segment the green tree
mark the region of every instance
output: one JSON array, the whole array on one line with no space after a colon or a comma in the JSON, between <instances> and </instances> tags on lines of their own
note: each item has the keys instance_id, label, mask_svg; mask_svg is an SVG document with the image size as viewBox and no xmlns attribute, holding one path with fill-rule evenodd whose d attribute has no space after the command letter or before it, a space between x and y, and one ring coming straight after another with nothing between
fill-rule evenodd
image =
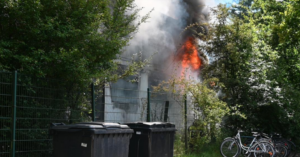
<instances>
[{"instance_id":1,"label":"green tree","mask_svg":"<svg viewBox=\"0 0 300 157\"><path fill-rule=\"evenodd\" d=\"M192 126L188 129L193 130L199 131L202 133L193 135L193 137L189 139L189 142L193 147L189 149L195 152L200 151L202 147L206 144L210 142L214 142L220 132L220 125L224 116L235 109L228 107L226 103L220 100L217 93L222 85L217 78L206 79L202 83L196 80L188 79L182 77L180 78L175 77L169 80L164 81L154 88L155 91L160 91L169 92L173 94L177 97L185 95L190 103L189 104L188 108L194 112L195 118ZM241 116L238 112L231 112L234 114Z\"/></svg>"},{"instance_id":2,"label":"green tree","mask_svg":"<svg viewBox=\"0 0 300 157\"><path fill-rule=\"evenodd\" d=\"M62 108L85 110L86 113L90 110L89 97L90 90L89 85L94 81L98 88L102 88L104 83L108 81L113 81L134 74L148 63L148 61L134 58L126 69L120 67L117 61L117 54L122 53L122 48L128 44L128 42L137 30L139 25L147 19L149 14L142 16L138 15L140 8L137 8L133 0L76 0L72 1L58 0L51 1L45 0L26 0L22 1L0 0L0 70L9 71L17 70L22 76L22 83L28 87L29 92L38 93L29 87L40 83L43 84L43 79L37 82L35 78L52 78L59 80L50 88L62 89L58 96L68 101L64 103L56 104ZM42 102L35 105L40 107L45 104ZM33 107L35 103L27 103ZM52 98L57 96L49 95ZM80 116L81 112L76 115Z\"/></svg>"},{"instance_id":3,"label":"green tree","mask_svg":"<svg viewBox=\"0 0 300 157\"><path fill-rule=\"evenodd\" d=\"M249 129L247 130L258 128L263 129L267 132L281 132L286 136L297 137L297 131L299 128L299 96L298 98L300 82L298 78L300 73L298 65L300 56L298 52L299 50L298 24L294 22L299 18L299 2L294 0L280 2L259 0L255 0L249 5L245 6L241 6L244 1L241 1L240 6L244 10L238 15L231 12L232 8L228 8L224 6L220 6L214 12L217 18L216 23L210 26L209 34L204 38L205 44L201 45L202 50L206 51L213 60L202 72L205 78L218 77L225 87L221 90L224 94L223 100L230 106L238 104L242 106L238 110L247 116L247 120L232 116L227 117L227 126L233 127L235 132L237 128ZM266 111L272 114L266 115Z\"/></svg>"},{"instance_id":4,"label":"green tree","mask_svg":"<svg viewBox=\"0 0 300 157\"><path fill-rule=\"evenodd\" d=\"M240 112L245 114L247 118L246 120L237 116L228 116L227 121L227 126L230 126L235 132L238 128L242 128L248 130L255 128L265 128L265 126L269 126L269 130L275 130L279 128L277 123L272 124L271 126L265 124L269 124L270 117L266 119L262 115L262 108L268 108L276 110L280 109L284 112L283 103L282 89L278 81L274 76L277 67L276 62L279 57L278 52L271 47L264 39L264 36L271 32L267 29L262 29L261 24L257 22L257 12L250 9L246 9L250 6L244 7L247 14L242 14L243 18L231 14L230 12L231 8L220 5L217 10L213 10L217 18L216 23L212 24L208 35L207 35L205 44L201 45L201 48L208 53L213 60L202 72L205 78L216 77L220 79L220 82L224 83L225 88L221 89L224 94L223 100L230 106L241 105L238 109ZM287 114L281 114L277 120L285 118ZM278 106L272 108L273 105ZM275 112L278 113L285 113L283 112Z\"/></svg>"},{"instance_id":5,"label":"green tree","mask_svg":"<svg viewBox=\"0 0 300 157\"><path fill-rule=\"evenodd\" d=\"M106 81L112 81L136 73L140 68L144 67L147 61L133 59L131 64L120 73L120 67L114 59L122 52L122 48L127 45L132 36L137 30L139 25L144 22L148 18L148 14L139 18L138 14L140 9L136 7L133 0L55 0L51 1L47 0L23 0L19 1L9 0L0 0L0 71L19 71L18 80L18 94L23 95L17 99L18 107L17 111L18 121L17 129L24 129L17 133L17 140L22 140L16 143L16 151L26 152L24 153L19 153L18 156L49 156L51 151L43 151L36 153L39 149L51 149L51 140L43 141L36 141L36 139L45 139L49 138L48 130L50 123L56 122L75 123L81 121L91 121L89 113L91 107L90 102L90 90L89 86L94 80L99 87ZM0 128L10 127L9 121L1 122ZM6 139L11 132L5 131L0 137L2 139ZM31 148L22 146L29 142L31 143ZM0 117L5 117L7 113L2 111ZM6 142L0 146L10 148ZM10 106L11 102L7 101L5 105ZM5 74L1 73L1 77L5 78ZM7 93L11 94L10 87ZM43 130L37 132L31 130Z\"/></svg>"},{"instance_id":6,"label":"green tree","mask_svg":"<svg viewBox=\"0 0 300 157\"><path fill-rule=\"evenodd\" d=\"M116 54L121 53L122 48L126 46L132 35L137 30L139 25L144 22L148 18L148 14L144 16L137 22L138 14L140 9L135 7L134 0L81 0L71 1L57 0L53 1L41 0L30 0L20 1L2 0L0 4L0 68L4 70L17 70L25 74L30 74L40 77L57 78L65 80L71 86L84 80L101 76L102 72L108 69L114 64L112 60L116 58Z\"/></svg>"},{"instance_id":7,"label":"green tree","mask_svg":"<svg viewBox=\"0 0 300 157\"><path fill-rule=\"evenodd\" d=\"M206 39L205 44L201 45L201 49L207 52L213 60L209 65L204 68L202 73L204 78L218 77L225 87L221 90L224 94L222 98L229 106L235 106L239 104L242 105L240 109L242 112L249 109L255 102L251 102L251 98L249 96L249 92L250 88L247 84L248 79L251 75L250 63L252 48L251 46L254 41L252 33L253 28L250 23L246 23L240 18L234 18L237 16L233 16L230 19L230 15L229 8L227 8L223 5L220 5L217 10L213 11L216 17L217 17L217 21L209 27L210 29ZM234 127L235 126L240 126L244 119L236 116L231 116L230 121L235 123ZM247 117L250 116L246 113Z\"/></svg>"},{"instance_id":8,"label":"green tree","mask_svg":"<svg viewBox=\"0 0 300 157\"><path fill-rule=\"evenodd\" d=\"M263 30L261 33L264 39L269 46L274 50L278 51L278 58L276 61L277 70L273 73L272 77L278 81L282 89L283 101L282 106L284 110L286 116L279 122L285 126L285 128L289 128L289 131L285 131L286 134L290 136L297 137L297 130L299 130L300 124L299 114L300 109L298 104L300 100L298 96L300 88L300 82L298 78L300 74L299 60L300 58L298 51L299 51L299 33L298 29L299 25L295 21L299 18L300 14L299 9L300 5L299 1L295 0L291 0L279 2L271 1L266 1L256 0L252 7L260 8L260 11L258 15L261 18L257 18L255 22Z\"/></svg>"}]
</instances>

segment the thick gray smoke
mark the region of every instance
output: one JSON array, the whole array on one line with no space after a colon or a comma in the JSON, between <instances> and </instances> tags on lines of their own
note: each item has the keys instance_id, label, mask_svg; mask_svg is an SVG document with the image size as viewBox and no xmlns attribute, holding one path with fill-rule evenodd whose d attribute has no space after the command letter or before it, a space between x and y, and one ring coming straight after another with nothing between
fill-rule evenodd
<instances>
[{"instance_id":1,"label":"thick gray smoke","mask_svg":"<svg viewBox=\"0 0 300 157\"><path fill-rule=\"evenodd\" d=\"M187 26L189 26L193 24L197 24L200 25L208 22L208 13L206 8L207 8L203 0L183 0L185 4L185 8L189 16L186 18L186 22ZM184 34L183 36L183 40L185 40L186 37L192 36L193 32L189 29L187 29ZM199 32L205 33L205 30L202 30L200 26L196 31Z\"/></svg>"},{"instance_id":2,"label":"thick gray smoke","mask_svg":"<svg viewBox=\"0 0 300 157\"><path fill-rule=\"evenodd\" d=\"M147 23L145 23L140 26L138 31L130 42L128 47L126 47L125 51L122 57L125 60L134 54L138 52L142 52L144 59L149 58L152 54L157 53L153 56L152 63L152 68L151 72L153 76L160 77L155 79L162 79L163 76L171 75L171 72L174 67L174 60L179 52L177 51L181 46L188 36L192 36L192 32L188 30L184 31L186 27L193 23L203 23L207 22L208 15L204 8L205 8L204 0L140 0L136 0L137 7L141 7L145 8L141 12L141 16L146 14L153 9L155 10L150 14L150 18Z\"/></svg>"}]
</instances>

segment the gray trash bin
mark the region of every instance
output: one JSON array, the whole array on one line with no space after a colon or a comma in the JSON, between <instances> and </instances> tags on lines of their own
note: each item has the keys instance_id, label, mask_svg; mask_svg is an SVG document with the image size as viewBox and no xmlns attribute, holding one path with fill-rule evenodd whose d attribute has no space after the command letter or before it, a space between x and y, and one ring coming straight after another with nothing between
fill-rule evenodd
<instances>
[{"instance_id":1,"label":"gray trash bin","mask_svg":"<svg viewBox=\"0 0 300 157\"><path fill-rule=\"evenodd\" d=\"M92 122L90 123L81 123L69 125L61 125L53 126L50 131L53 136L53 153L54 157L128 157L129 146L129 142L133 132L127 125L122 125L115 123L106 123Z\"/></svg>"}]
</instances>

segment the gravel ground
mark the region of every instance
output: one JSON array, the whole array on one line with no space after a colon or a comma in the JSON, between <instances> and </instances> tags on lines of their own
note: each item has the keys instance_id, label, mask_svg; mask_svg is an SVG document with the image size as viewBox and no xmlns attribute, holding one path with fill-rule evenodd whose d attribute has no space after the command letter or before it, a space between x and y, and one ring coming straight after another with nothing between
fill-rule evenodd
<instances>
[{"instance_id":1,"label":"gravel ground","mask_svg":"<svg viewBox=\"0 0 300 157\"><path fill-rule=\"evenodd\" d=\"M300 157L300 154L299 153L294 156L295 157Z\"/></svg>"},{"instance_id":2,"label":"gravel ground","mask_svg":"<svg viewBox=\"0 0 300 157\"><path fill-rule=\"evenodd\" d=\"M289 154L291 155L288 157L300 157L300 153L297 153L297 154L293 156L293 154Z\"/></svg>"}]
</instances>

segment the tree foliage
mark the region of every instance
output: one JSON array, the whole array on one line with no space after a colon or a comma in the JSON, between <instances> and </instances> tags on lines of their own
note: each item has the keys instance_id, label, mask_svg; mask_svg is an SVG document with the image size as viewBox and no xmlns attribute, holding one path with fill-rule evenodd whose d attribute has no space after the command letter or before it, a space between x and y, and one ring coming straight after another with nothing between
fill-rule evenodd
<instances>
[{"instance_id":1,"label":"tree foliage","mask_svg":"<svg viewBox=\"0 0 300 157\"><path fill-rule=\"evenodd\" d=\"M148 18L148 14L139 18L138 14L140 9L136 7L133 0L77 0L73 1L57 0L52 1L44 0L27 0L21 1L1 0L0 5L0 69L9 71L16 70L23 73L34 75L39 77L58 78L69 82L70 86L85 80L103 76L103 73L109 69L114 70L115 64L112 60L116 58L116 54L120 54L124 46L126 46L131 37L137 30L139 25L144 22ZM137 23L138 18L140 19Z\"/></svg>"},{"instance_id":2,"label":"tree foliage","mask_svg":"<svg viewBox=\"0 0 300 157\"><path fill-rule=\"evenodd\" d=\"M247 120L234 116L228 116L226 126L236 131L239 127L248 130L258 128L263 129L267 132L279 132L286 136L297 138L297 130L300 126L299 111L299 87L300 83L298 78L300 73L299 68L299 32L298 30L299 24L294 21L299 20L299 1L293 0L278 2L271 0L252 0L248 1L242 1L236 6L227 7L223 5L219 5L213 12L217 18L214 24L209 26L210 31L201 47L203 51L207 52L211 58L212 62L204 68L203 74L205 78L217 77L224 85L222 91L224 95L223 99L229 106L240 105L239 111L247 116Z\"/></svg>"},{"instance_id":3,"label":"tree foliage","mask_svg":"<svg viewBox=\"0 0 300 157\"><path fill-rule=\"evenodd\" d=\"M80 113L71 112L70 117L88 117L91 112L91 107L90 103L91 95L90 83L94 82L97 95L96 100L100 99L103 86L106 81L113 81L131 75L135 74L149 63L149 60L141 60L140 55L135 55L125 69L119 66L117 55L121 53L124 46L126 46L140 25L149 17L149 13L143 16L138 16L141 9L136 7L133 0L74 0L70 1L62 0L24 0L20 1L4 0L0 0L0 71L17 71L22 75L19 79L26 87L28 91L41 95L37 89L31 89L40 84L48 84L49 80L55 79L57 83L51 84L51 88L60 89L58 95L46 95L52 98L62 97L66 101L58 103L54 105L51 103L45 103L33 100L25 102L32 107L37 106L45 108L59 106L62 110L79 110ZM46 79L35 79L37 78L48 78Z\"/></svg>"},{"instance_id":4,"label":"tree foliage","mask_svg":"<svg viewBox=\"0 0 300 157\"><path fill-rule=\"evenodd\" d=\"M220 125L224 116L228 114L231 111L236 111L236 109L228 107L227 104L219 99L217 92L221 87L222 85L217 78L205 79L202 83L197 80L189 79L182 77L174 77L166 81L161 82L158 86L154 87L154 91L161 91L173 93L175 97L179 97L185 95L185 99L187 99L189 106L188 105L189 110L193 113L195 118L192 125L188 130L199 132L192 135L193 137L189 139L189 143L193 146L191 149L193 151L199 151L202 146L214 140L220 132ZM232 114L242 116L237 112L233 112Z\"/></svg>"}]
</instances>

